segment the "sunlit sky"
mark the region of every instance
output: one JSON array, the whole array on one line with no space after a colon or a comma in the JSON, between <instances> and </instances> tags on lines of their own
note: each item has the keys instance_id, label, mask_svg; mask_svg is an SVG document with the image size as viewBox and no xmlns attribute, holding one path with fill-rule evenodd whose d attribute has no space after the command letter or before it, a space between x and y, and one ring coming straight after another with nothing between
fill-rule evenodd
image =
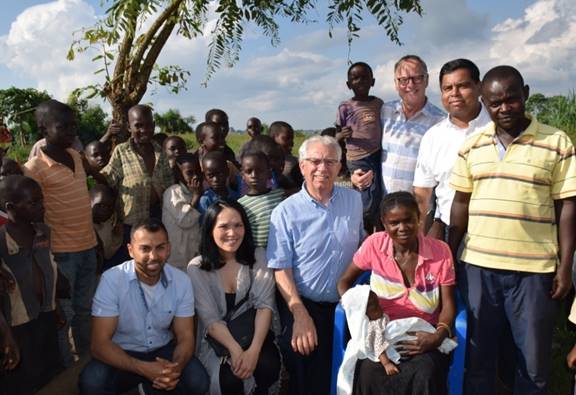
<instances>
[{"instance_id":1,"label":"sunlit sky","mask_svg":"<svg viewBox=\"0 0 576 395\"><path fill-rule=\"evenodd\" d=\"M342 28L336 30L334 38L329 39L322 0L317 11L311 17L319 22L299 26L282 20L280 32L281 43L274 48L258 29L248 25L240 61L233 69L220 69L205 88L200 85L205 78L208 36L189 40L174 36L170 39L159 60L160 65L178 64L191 72L187 90L174 95L161 88L151 88L143 100L161 112L174 107L185 116L194 115L198 120L210 108L218 107L226 111L234 128L243 130L248 117L256 116L268 123L278 120L288 121L297 129L321 129L333 124L338 103L351 95L345 84L348 60L369 62L375 72L376 83L372 93L386 101L397 98L393 85L393 64L401 56L410 53L418 54L427 62L430 70L429 99L438 106L438 71L444 62L460 57L470 58L484 72L495 65L508 64L515 66L523 73L532 91L548 94L565 94L576 87L576 5L573 0L525 0L507 1L423 0L424 15L420 18L414 15L406 16L400 35L403 45L399 47L389 41L384 32L370 17L365 18L360 40L354 41L349 60L346 38ZM100 77L92 73L99 67L91 62L89 56L82 56L73 62L67 61L65 56L72 40L72 33L84 26L90 26L104 11L99 0L17 1L3 1L0 16L0 89L12 86L45 90L55 98L65 100L74 88L97 82ZM106 103L100 102L106 110Z\"/></svg>"}]
</instances>

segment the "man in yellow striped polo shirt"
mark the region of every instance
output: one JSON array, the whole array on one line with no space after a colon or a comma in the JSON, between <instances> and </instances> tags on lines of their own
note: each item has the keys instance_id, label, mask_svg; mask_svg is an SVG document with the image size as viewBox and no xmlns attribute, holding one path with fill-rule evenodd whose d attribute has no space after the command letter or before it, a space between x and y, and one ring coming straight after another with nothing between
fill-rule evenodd
<instances>
[{"instance_id":1,"label":"man in yellow striped polo shirt","mask_svg":"<svg viewBox=\"0 0 576 395\"><path fill-rule=\"evenodd\" d=\"M569 137L564 132L539 123L536 118L524 113L529 91L519 71L509 66L498 66L488 71L482 82L482 100L493 122L482 131L466 140L459 153L450 182L456 192L451 211L449 240L454 256L464 236L464 249L460 259L465 266L466 296L469 312L469 343L465 387L466 394L495 394L496 361L499 352L497 339L508 323L513 334L517 366L514 382L514 394L545 394L548 376L553 326L558 300L564 297L571 287L571 267L574 250L573 228L576 222L576 164L574 147Z\"/></svg>"}]
</instances>

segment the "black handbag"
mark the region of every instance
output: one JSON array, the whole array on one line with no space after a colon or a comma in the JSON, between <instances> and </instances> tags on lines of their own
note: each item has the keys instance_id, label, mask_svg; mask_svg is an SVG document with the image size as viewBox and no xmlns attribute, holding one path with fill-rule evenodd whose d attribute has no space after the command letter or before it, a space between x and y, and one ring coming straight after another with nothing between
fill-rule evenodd
<instances>
[{"instance_id":1,"label":"black handbag","mask_svg":"<svg viewBox=\"0 0 576 395\"><path fill-rule=\"evenodd\" d=\"M252 307L247 310L233 319L230 319L248 299L252 284L252 276L250 272L250 285L246 294L233 308L228 311L223 320L226 322L228 329L232 336L244 351L251 345L255 330L255 324L256 310ZM218 357L226 357L230 356L229 350L223 345L211 336L206 333L206 340L213 349L215 353Z\"/></svg>"}]
</instances>

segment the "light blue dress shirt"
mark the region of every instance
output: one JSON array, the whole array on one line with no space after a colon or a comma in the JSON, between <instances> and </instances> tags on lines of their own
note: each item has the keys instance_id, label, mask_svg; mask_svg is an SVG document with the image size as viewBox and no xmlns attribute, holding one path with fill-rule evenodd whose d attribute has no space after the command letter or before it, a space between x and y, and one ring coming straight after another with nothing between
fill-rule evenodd
<instances>
[{"instance_id":1,"label":"light blue dress shirt","mask_svg":"<svg viewBox=\"0 0 576 395\"><path fill-rule=\"evenodd\" d=\"M174 317L190 317L194 315L194 299L191 281L185 273L169 265L165 264L160 282L154 290L155 294L152 303L145 302L144 293L141 288L134 269L135 262L132 260L111 268L103 273L93 301L92 312L93 317L118 317L118 324L112 340L116 344L125 350L141 352L151 352L169 343L174 337L170 327Z\"/></svg>"},{"instance_id":2,"label":"light blue dress shirt","mask_svg":"<svg viewBox=\"0 0 576 395\"><path fill-rule=\"evenodd\" d=\"M339 298L336 285L341 275L352 261L352 257L364 236L362 216L363 211L360 193L351 189L334 186L333 195L326 207L311 197L304 185L300 192L291 196L278 205L272 212L267 249L268 267L272 269L292 269L295 284L300 295L317 302L337 302Z\"/></svg>"}]
</instances>

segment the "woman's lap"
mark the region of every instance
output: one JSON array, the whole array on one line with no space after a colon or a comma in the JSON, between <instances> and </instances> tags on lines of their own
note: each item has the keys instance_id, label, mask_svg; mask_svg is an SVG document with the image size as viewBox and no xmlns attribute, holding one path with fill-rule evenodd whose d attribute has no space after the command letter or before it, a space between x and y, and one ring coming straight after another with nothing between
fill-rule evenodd
<instances>
[{"instance_id":1,"label":"woman's lap","mask_svg":"<svg viewBox=\"0 0 576 395\"><path fill-rule=\"evenodd\" d=\"M398 365L400 372L396 375L390 376L386 375L384 368L379 362L373 362L367 359L359 360L356 365L354 381L354 394L359 395L441 395L447 394L447 374L451 356L435 351L418 355Z\"/></svg>"}]
</instances>

